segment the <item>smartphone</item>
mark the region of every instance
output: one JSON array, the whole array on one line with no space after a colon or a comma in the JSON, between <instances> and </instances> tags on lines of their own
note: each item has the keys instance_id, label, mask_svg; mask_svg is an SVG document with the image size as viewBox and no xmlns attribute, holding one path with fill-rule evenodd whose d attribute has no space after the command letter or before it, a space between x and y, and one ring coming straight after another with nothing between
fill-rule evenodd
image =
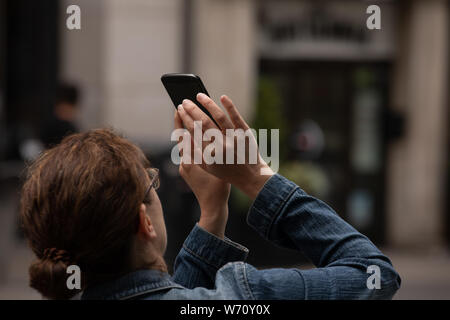
<instances>
[{"instance_id":1,"label":"smartphone","mask_svg":"<svg viewBox=\"0 0 450 320\"><path fill-rule=\"evenodd\" d=\"M161 80L173 103L176 109L181 103L185 99L189 99L194 103L207 115L208 115L218 128L220 128L216 121L213 118L209 111L205 108L198 102L196 97L198 93L203 93L209 96L209 95L202 81L199 76L192 74L172 73L162 75Z\"/></svg>"}]
</instances>

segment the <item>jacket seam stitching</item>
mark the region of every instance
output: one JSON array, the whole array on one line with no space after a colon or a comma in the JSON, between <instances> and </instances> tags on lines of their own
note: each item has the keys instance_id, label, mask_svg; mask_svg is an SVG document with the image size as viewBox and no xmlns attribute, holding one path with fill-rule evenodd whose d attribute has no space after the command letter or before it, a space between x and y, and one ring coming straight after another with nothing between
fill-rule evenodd
<instances>
[{"instance_id":1,"label":"jacket seam stitching","mask_svg":"<svg viewBox=\"0 0 450 320\"><path fill-rule=\"evenodd\" d=\"M305 278L302 272L302 270L297 268L296 271L299 274L303 281L304 285L304 300L308 300L307 293L308 295L308 292L307 283Z\"/></svg>"},{"instance_id":2,"label":"jacket seam stitching","mask_svg":"<svg viewBox=\"0 0 450 320\"><path fill-rule=\"evenodd\" d=\"M122 300L126 300L130 299L146 294L163 290L173 288L183 288L183 287L176 284L171 284L169 285L163 286L144 290L131 295L126 295L117 299Z\"/></svg>"},{"instance_id":3,"label":"jacket seam stitching","mask_svg":"<svg viewBox=\"0 0 450 320\"><path fill-rule=\"evenodd\" d=\"M183 245L183 249L184 249L190 254L197 258L203 262L217 269L221 268L220 267L219 265L216 265L204 258L194 252L185 245Z\"/></svg>"},{"instance_id":4,"label":"jacket seam stitching","mask_svg":"<svg viewBox=\"0 0 450 320\"><path fill-rule=\"evenodd\" d=\"M248 281L247 274L247 269L245 264L243 262L242 266L243 272L242 271L243 275L244 284L247 290L249 295L252 300L256 300L253 294Z\"/></svg>"},{"instance_id":5,"label":"jacket seam stitching","mask_svg":"<svg viewBox=\"0 0 450 320\"><path fill-rule=\"evenodd\" d=\"M278 208L275 212L275 213L272 217L268 226L265 237L268 239L269 239L270 231L271 230L273 225L276 218L280 215L281 211L287 202L292 196L295 191L300 188L297 186L295 186L291 191L286 198L282 200L282 202Z\"/></svg>"}]
</instances>

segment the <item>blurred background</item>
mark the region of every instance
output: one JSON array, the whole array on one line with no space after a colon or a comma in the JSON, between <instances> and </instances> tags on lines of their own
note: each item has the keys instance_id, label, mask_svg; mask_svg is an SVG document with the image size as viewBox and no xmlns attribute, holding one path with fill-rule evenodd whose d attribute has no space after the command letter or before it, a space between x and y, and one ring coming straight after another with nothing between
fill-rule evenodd
<instances>
[{"instance_id":1,"label":"blurred background","mask_svg":"<svg viewBox=\"0 0 450 320\"><path fill-rule=\"evenodd\" d=\"M171 266L180 246L200 214L195 198L178 175L177 168L170 160L173 106L160 82L160 75L170 72L196 73L201 77L213 99L227 93L254 128L280 128L280 172L297 183L306 191L326 201L347 221L369 237L390 256L403 281L396 299L450 299L450 212L449 193L450 175L449 122L449 3L445 0L413 1L167 0L40 0L0 0L0 299L40 299L39 295L28 287L28 266L33 257L24 240L18 222L19 192L26 163L36 157L42 149L57 143L67 133L107 126L112 126L140 145L163 176L159 193L164 207L169 239L167 261ZM230 220L226 235L250 248L249 262L259 267L286 266L312 267L299 253L275 247L260 238L244 222L251 202L234 189L230 201ZM81 30L68 30L66 7L75 3L81 8ZM372 3L381 7L381 30L368 30L366 9Z\"/></svg>"}]
</instances>

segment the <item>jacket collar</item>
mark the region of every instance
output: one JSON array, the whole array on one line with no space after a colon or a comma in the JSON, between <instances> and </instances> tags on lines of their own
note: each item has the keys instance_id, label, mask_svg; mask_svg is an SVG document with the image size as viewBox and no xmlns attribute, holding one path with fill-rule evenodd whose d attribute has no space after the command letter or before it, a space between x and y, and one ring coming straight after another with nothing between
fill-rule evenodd
<instances>
[{"instance_id":1,"label":"jacket collar","mask_svg":"<svg viewBox=\"0 0 450 320\"><path fill-rule=\"evenodd\" d=\"M86 300L119 300L132 299L145 294L165 290L172 288L181 288L183 287L172 281L169 274L158 270L137 270L112 281L91 287L86 288L82 294L81 299Z\"/></svg>"}]
</instances>

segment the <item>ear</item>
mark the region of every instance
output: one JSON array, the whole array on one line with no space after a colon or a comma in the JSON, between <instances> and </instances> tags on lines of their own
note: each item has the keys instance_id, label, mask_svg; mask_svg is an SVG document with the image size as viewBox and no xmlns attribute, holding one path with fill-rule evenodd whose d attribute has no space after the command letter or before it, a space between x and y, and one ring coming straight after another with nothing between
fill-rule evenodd
<instances>
[{"instance_id":1,"label":"ear","mask_svg":"<svg viewBox=\"0 0 450 320\"><path fill-rule=\"evenodd\" d=\"M146 208L145 204L142 203L140 207L139 214L139 222L138 235L143 238L147 240L151 240L155 238L157 236L156 232L149 215L146 212Z\"/></svg>"}]
</instances>

